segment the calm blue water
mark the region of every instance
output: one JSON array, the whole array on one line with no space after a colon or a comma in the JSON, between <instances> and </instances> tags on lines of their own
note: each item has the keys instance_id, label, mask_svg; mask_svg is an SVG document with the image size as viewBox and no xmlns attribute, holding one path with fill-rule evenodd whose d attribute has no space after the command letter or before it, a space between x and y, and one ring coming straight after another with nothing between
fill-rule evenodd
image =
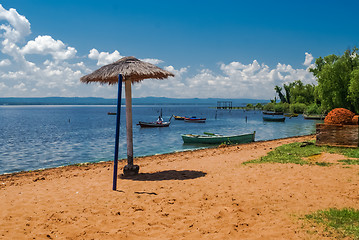
<instances>
[{"instance_id":1,"label":"calm blue water","mask_svg":"<svg viewBox=\"0 0 359 240\"><path fill-rule=\"evenodd\" d=\"M116 115L107 115L107 112L116 112L116 106L1 106L0 111L0 174L29 170L54 167L85 162L95 162L113 159ZM285 123L275 122L263 122L261 111L225 110L217 110L208 106L176 106L133 106L133 116L134 156L139 156L159 154L203 147L199 145L184 145L180 135L186 133L201 134L205 131L221 134L241 134L256 131L256 140L267 140L315 133L315 123L318 121L304 120L302 116L296 118L286 119ZM206 123L188 123L172 119L171 127L165 128L141 128L135 124L139 121L156 121L162 107L163 119L167 121L172 115L207 117ZM126 146L125 115L125 108L122 106L121 115L120 144L120 158L125 158L127 153Z\"/></svg>"}]
</instances>

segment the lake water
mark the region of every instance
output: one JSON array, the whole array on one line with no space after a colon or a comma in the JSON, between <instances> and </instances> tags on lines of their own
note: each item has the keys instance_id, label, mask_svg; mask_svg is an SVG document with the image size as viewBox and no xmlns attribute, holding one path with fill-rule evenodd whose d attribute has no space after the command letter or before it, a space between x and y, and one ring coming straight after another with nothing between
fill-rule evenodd
<instances>
[{"instance_id":1,"label":"lake water","mask_svg":"<svg viewBox=\"0 0 359 240\"><path fill-rule=\"evenodd\" d=\"M113 160L116 116L107 114L107 112L116 112L116 106L0 106L0 174L39 169L86 162L93 162ZM256 140L267 140L315 133L315 124L319 121L304 120L302 116L295 118L287 118L285 122L263 122L261 111L227 110L217 110L211 106L174 105L162 106L147 106L133 106L133 121L134 157L140 156L151 155L204 147L200 145L184 145L180 135L186 133L201 134L206 131L221 134L228 134L232 135L256 132ZM172 119L171 125L167 128L141 128L135 124L139 121L155 121L162 110L164 121L168 121L171 115L207 117L206 123L189 123ZM122 106L121 113L120 146L119 158L126 158L125 108Z\"/></svg>"}]
</instances>

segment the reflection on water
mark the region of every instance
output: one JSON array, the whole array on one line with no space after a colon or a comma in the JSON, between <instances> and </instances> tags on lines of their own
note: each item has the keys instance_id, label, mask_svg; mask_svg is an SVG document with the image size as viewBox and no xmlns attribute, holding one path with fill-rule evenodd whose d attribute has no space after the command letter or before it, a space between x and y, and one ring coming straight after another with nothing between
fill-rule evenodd
<instances>
[{"instance_id":1,"label":"reflection on water","mask_svg":"<svg viewBox=\"0 0 359 240\"><path fill-rule=\"evenodd\" d=\"M106 114L117 110L114 106L5 106L0 108L0 174L25 170L31 170L85 162L93 162L113 159L116 116ZM181 134L191 133L198 134L209 132L227 135L233 135L256 132L256 140L266 140L315 133L315 123L319 121L304 120L302 116L295 118L287 118L285 122L263 122L261 111L225 110L217 110L208 106L179 106L133 106L134 156L140 156L158 154L202 147L206 145L184 145L181 138ZM164 121L168 121L171 115L207 117L206 123L188 123L173 119L169 128L141 128L136 125L139 121L155 121L160 113L162 107ZM126 158L125 113L125 108L121 108L120 148L120 158Z\"/></svg>"}]
</instances>

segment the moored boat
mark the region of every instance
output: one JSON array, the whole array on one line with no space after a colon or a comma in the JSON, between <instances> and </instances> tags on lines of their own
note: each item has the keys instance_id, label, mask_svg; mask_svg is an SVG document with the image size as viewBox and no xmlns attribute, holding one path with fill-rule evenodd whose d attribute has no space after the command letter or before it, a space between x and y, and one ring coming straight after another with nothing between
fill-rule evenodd
<instances>
[{"instance_id":1,"label":"moored boat","mask_svg":"<svg viewBox=\"0 0 359 240\"><path fill-rule=\"evenodd\" d=\"M283 122L285 121L285 117L273 115L274 116L269 116L270 115L266 116L263 116L263 121L278 122Z\"/></svg>"},{"instance_id":2,"label":"moored boat","mask_svg":"<svg viewBox=\"0 0 359 240\"><path fill-rule=\"evenodd\" d=\"M116 115L116 112L109 112L106 114L111 115Z\"/></svg>"},{"instance_id":3,"label":"moored boat","mask_svg":"<svg viewBox=\"0 0 359 240\"><path fill-rule=\"evenodd\" d=\"M162 123L156 122L141 122L141 121L136 125L140 125L142 127L153 127L151 128L156 127L169 127L170 123L171 122L160 122Z\"/></svg>"},{"instance_id":4,"label":"moored boat","mask_svg":"<svg viewBox=\"0 0 359 240\"><path fill-rule=\"evenodd\" d=\"M185 118L186 117L178 116L173 115L174 119L177 120L184 120Z\"/></svg>"},{"instance_id":5,"label":"moored boat","mask_svg":"<svg viewBox=\"0 0 359 240\"><path fill-rule=\"evenodd\" d=\"M294 113L289 114L291 113L287 114L284 114L285 117L291 117L289 118L294 117L298 117L298 114Z\"/></svg>"},{"instance_id":6,"label":"moored boat","mask_svg":"<svg viewBox=\"0 0 359 240\"><path fill-rule=\"evenodd\" d=\"M206 119L207 118L198 118L194 116L193 116L189 118L185 117L184 120L186 122L190 122L201 123L205 123Z\"/></svg>"},{"instance_id":7,"label":"moored boat","mask_svg":"<svg viewBox=\"0 0 359 240\"><path fill-rule=\"evenodd\" d=\"M303 114L304 119L311 120L325 120L323 119L327 116L325 115L318 114L316 115L311 115Z\"/></svg>"},{"instance_id":8,"label":"moored boat","mask_svg":"<svg viewBox=\"0 0 359 240\"><path fill-rule=\"evenodd\" d=\"M152 128L157 127L169 127L169 126L171 122L171 118L172 120L173 114L170 118L168 122L164 122L162 116L162 108L161 110L161 114L158 118L156 122L148 122L138 121L140 122L136 125L140 125L142 127Z\"/></svg>"},{"instance_id":9,"label":"moored boat","mask_svg":"<svg viewBox=\"0 0 359 240\"><path fill-rule=\"evenodd\" d=\"M254 142L255 136L255 130L254 132L249 134L235 135L228 136L215 134L211 133L203 133L206 135L203 135L185 134L181 135L184 142L185 143L190 143L211 144L221 144L223 143L228 144L232 144L247 143Z\"/></svg>"},{"instance_id":10,"label":"moored boat","mask_svg":"<svg viewBox=\"0 0 359 240\"><path fill-rule=\"evenodd\" d=\"M283 112L278 112L266 111L261 112L265 115L283 115Z\"/></svg>"}]
</instances>

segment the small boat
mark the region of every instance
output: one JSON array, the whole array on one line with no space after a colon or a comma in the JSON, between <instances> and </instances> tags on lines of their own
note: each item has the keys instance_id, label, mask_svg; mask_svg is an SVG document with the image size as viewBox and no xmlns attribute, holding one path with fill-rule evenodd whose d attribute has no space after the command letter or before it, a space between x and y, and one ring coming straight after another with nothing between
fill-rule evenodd
<instances>
[{"instance_id":1,"label":"small boat","mask_svg":"<svg viewBox=\"0 0 359 240\"><path fill-rule=\"evenodd\" d=\"M311 115L303 114L304 119L311 120L325 120L323 119L327 116L325 115L318 114L316 115Z\"/></svg>"},{"instance_id":2,"label":"small boat","mask_svg":"<svg viewBox=\"0 0 359 240\"><path fill-rule=\"evenodd\" d=\"M283 122L285 121L285 117L283 116L284 117L278 116L271 116L267 115L269 116L263 116L263 121L278 122Z\"/></svg>"},{"instance_id":3,"label":"small boat","mask_svg":"<svg viewBox=\"0 0 359 240\"><path fill-rule=\"evenodd\" d=\"M140 125L142 127L151 127L149 128L158 127L169 127L170 123L171 122L160 122L162 123L156 122L141 122L141 121L136 125Z\"/></svg>"},{"instance_id":4,"label":"small boat","mask_svg":"<svg viewBox=\"0 0 359 240\"><path fill-rule=\"evenodd\" d=\"M162 118L162 108L161 111L160 116L159 116L157 121L155 122L146 122L138 121L140 122L136 125L140 125L142 127L152 128L157 127L169 127L169 126L171 122L171 118L172 120L173 114L170 118L168 122L164 122Z\"/></svg>"},{"instance_id":5,"label":"small boat","mask_svg":"<svg viewBox=\"0 0 359 240\"><path fill-rule=\"evenodd\" d=\"M201 123L205 123L206 119L207 118L198 118L194 116L193 116L189 118L185 117L184 120L186 122L190 122Z\"/></svg>"},{"instance_id":6,"label":"small boat","mask_svg":"<svg viewBox=\"0 0 359 240\"><path fill-rule=\"evenodd\" d=\"M116 115L116 112L109 112L106 114L111 115Z\"/></svg>"},{"instance_id":7,"label":"small boat","mask_svg":"<svg viewBox=\"0 0 359 240\"><path fill-rule=\"evenodd\" d=\"M266 111L261 112L265 115L283 115L283 112L278 112Z\"/></svg>"},{"instance_id":8,"label":"small boat","mask_svg":"<svg viewBox=\"0 0 359 240\"><path fill-rule=\"evenodd\" d=\"M210 133L204 132L205 135L203 135L185 134L181 135L184 142L185 143L190 143L211 144L221 144L223 143L228 144L232 144L247 143L254 142L255 136L255 130L253 133L240 135L235 135L227 136Z\"/></svg>"},{"instance_id":9,"label":"small boat","mask_svg":"<svg viewBox=\"0 0 359 240\"><path fill-rule=\"evenodd\" d=\"M177 120L184 120L185 118L186 117L178 116L173 115L174 119Z\"/></svg>"},{"instance_id":10,"label":"small boat","mask_svg":"<svg viewBox=\"0 0 359 240\"><path fill-rule=\"evenodd\" d=\"M298 114L292 113L290 114L284 114L285 117L291 117L289 118L294 117L298 117Z\"/></svg>"}]
</instances>

